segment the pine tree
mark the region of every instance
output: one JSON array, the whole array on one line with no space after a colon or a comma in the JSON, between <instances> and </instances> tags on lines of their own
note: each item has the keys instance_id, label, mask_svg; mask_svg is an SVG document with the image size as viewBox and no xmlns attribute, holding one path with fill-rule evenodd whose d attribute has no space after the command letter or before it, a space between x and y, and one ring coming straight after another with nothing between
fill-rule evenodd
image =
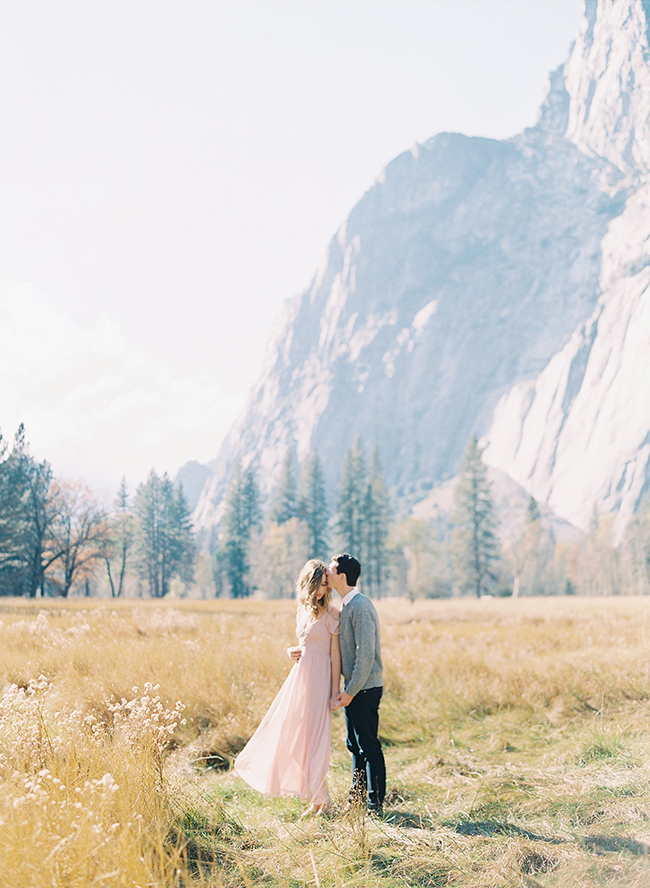
<instances>
[{"instance_id":1,"label":"pine tree","mask_svg":"<svg viewBox=\"0 0 650 888\"><path fill-rule=\"evenodd\" d=\"M364 511L366 496L366 466L364 448L358 436L352 446L345 454L340 477L336 527L340 545L343 550L357 557L363 566L365 554Z\"/></svg>"},{"instance_id":2,"label":"pine tree","mask_svg":"<svg viewBox=\"0 0 650 888\"><path fill-rule=\"evenodd\" d=\"M136 531L138 568L141 578L146 581L152 597L164 597L169 591L171 580L175 575L187 583L191 580L195 551L188 508L181 491L175 491L172 482L166 474L159 478L153 469L147 481L138 488L134 508Z\"/></svg>"},{"instance_id":3,"label":"pine tree","mask_svg":"<svg viewBox=\"0 0 650 888\"><path fill-rule=\"evenodd\" d=\"M380 594L385 580L386 560L386 542L389 530L390 510L388 494L384 480L378 447L374 447L367 478L362 526L364 539L362 550L363 558L365 563L364 572L365 585L370 596Z\"/></svg>"},{"instance_id":4,"label":"pine tree","mask_svg":"<svg viewBox=\"0 0 650 888\"><path fill-rule=\"evenodd\" d=\"M242 471L239 461L233 468L226 500L226 508L224 516L224 533L221 547L215 555L217 565L222 567L227 577L232 597L237 598L247 597L252 591L249 574L250 570L250 543L254 532L260 528L261 522L260 496L254 471L251 466Z\"/></svg>"},{"instance_id":5,"label":"pine tree","mask_svg":"<svg viewBox=\"0 0 650 888\"><path fill-rule=\"evenodd\" d=\"M496 578L493 568L500 555L498 539L496 533L497 525L490 484L487 478L487 470L482 460L477 438L474 434L469 441L461 462L458 482L455 493L455 558L457 575L460 588L466 592L473 592L479 597L490 589Z\"/></svg>"},{"instance_id":6,"label":"pine tree","mask_svg":"<svg viewBox=\"0 0 650 888\"><path fill-rule=\"evenodd\" d=\"M114 502L113 510L111 550L106 556L105 560L111 591L113 597L120 597L123 591L126 568L133 545L134 539L134 519L129 506L129 495L125 477L124 476ZM114 583L111 566L111 556L116 558L118 566L117 589Z\"/></svg>"},{"instance_id":7,"label":"pine tree","mask_svg":"<svg viewBox=\"0 0 650 888\"><path fill-rule=\"evenodd\" d=\"M24 427L21 423L16 433L10 458L13 464L13 481L24 505L20 520L22 537L27 551L27 560L28 564L25 591L32 598L40 591L41 597L45 592L45 576L47 569L55 562L57 555L46 555L46 549L51 536L53 524L57 517L57 503L52 494L52 484L53 478L50 465L45 461L39 463L31 456L25 436Z\"/></svg>"},{"instance_id":8,"label":"pine tree","mask_svg":"<svg viewBox=\"0 0 650 888\"><path fill-rule=\"evenodd\" d=\"M184 494L182 484L178 484L173 493L170 504L170 525L172 529L170 552L174 572L184 584L191 584L194 579L194 566L196 558L196 547L191 518L191 513Z\"/></svg>"},{"instance_id":9,"label":"pine tree","mask_svg":"<svg viewBox=\"0 0 650 888\"><path fill-rule=\"evenodd\" d=\"M286 453L278 485L269 517L274 523L281 525L295 517L297 512L296 472L295 457L293 448L289 448Z\"/></svg>"},{"instance_id":10,"label":"pine tree","mask_svg":"<svg viewBox=\"0 0 650 888\"><path fill-rule=\"evenodd\" d=\"M146 482L138 487L134 506L137 541L137 564L140 577L147 583L151 597L160 597L165 594L161 570L163 554L163 540L164 528L162 524L164 511L162 502L161 481L153 469Z\"/></svg>"},{"instance_id":11,"label":"pine tree","mask_svg":"<svg viewBox=\"0 0 650 888\"><path fill-rule=\"evenodd\" d=\"M313 450L306 459L303 465L300 478L297 517L308 527L308 558L327 558L328 542L328 510L323 472L317 452Z\"/></svg>"},{"instance_id":12,"label":"pine tree","mask_svg":"<svg viewBox=\"0 0 650 888\"><path fill-rule=\"evenodd\" d=\"M242 474L242 524L243 532L248 535L249 540L253 532L260 529L262 520L262 515L260 503L260 494L255 471L252 466L249 465Z\"/></svg>"},{"instance_id":13,"label":"pine tree","mask_svg":"<svg viewBox=\"0 0 650 888\"><path fill-rule=\"evenodd\" d=\"M29 537L27 497L26 479L21 476L19 463L14 454L8 452L7 444L0 434L0 595L22 595L29 591L31 556Z\"/></svg>"}]
</instances>

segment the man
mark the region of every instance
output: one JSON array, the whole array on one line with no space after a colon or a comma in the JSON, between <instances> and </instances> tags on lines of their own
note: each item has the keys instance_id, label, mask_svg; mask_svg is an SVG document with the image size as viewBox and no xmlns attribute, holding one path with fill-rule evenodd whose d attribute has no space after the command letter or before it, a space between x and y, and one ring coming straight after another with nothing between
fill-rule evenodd
<instances>
[{"instance_id":1,"label":"man","mask_svg":"<svg viewBox=\"0 0 650 888\"><path fill-rule=\"evenodd\" d=\"M385 794L385 765L381 744L378 738L378 711L383 689L383 672L381 656L379 620L374 606L370 600L355 588L361 569L359 561L348 553L333 557L328 570L328 582L343 600L340 624L340 642L344 689L334 701L344 707L347 733L347 747L352 756L352 784L350 795L350 803L366 803L369 812L381 816Z\"/></svg>"}]
</instances>

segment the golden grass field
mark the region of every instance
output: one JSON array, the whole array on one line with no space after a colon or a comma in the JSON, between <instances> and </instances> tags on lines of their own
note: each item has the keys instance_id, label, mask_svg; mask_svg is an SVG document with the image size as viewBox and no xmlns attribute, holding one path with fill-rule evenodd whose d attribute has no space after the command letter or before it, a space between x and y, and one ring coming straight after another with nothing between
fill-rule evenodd
<instances>
[{"instance_id":1,"label":"golden grass field","mask_svg":"<svg viewBox=\"0 0 650 888\"><path fill-rule=\"evenodd\" d=\"M517 599L379 602L387 680L380 721L388 768L386 821L370 821L362 814L343 814L300 821L301 801L263 799L226 768L250 735L291 667L284 650L293 640L295 605L291 602L0 601L0 666L3 694L0 704L0 886L8 888L57 888L179 886L454 886L458 888L650 886L650 598ZM341 713L334 717L334 748L329 789L341 809L350 775Z\"/></svg>"}]
</instances>

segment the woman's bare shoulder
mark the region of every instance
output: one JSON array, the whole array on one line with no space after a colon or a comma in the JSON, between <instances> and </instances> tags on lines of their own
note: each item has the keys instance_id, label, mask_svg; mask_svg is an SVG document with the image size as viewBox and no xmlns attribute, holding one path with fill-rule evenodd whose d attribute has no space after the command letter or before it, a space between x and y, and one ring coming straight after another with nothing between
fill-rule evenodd
<instances>
[{"instance_id":1,"label":"woman's bare shoulder","mask_svg":"<svg viewBox=\"0 0 650 888\"><path fill-rule=\"evenodd\" d=\"M331 603L328 612L334 619L339 620L341 612L339 607Z\"/></svg>"}]
</instances>

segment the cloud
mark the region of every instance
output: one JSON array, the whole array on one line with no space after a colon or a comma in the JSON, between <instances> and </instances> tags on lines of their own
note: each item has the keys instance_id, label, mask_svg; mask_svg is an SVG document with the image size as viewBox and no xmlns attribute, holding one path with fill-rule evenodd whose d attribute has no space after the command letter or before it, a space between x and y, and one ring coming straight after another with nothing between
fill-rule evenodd
<instances>
[{"instance_id":1,"label":"cloud","mask_svg":"<svg viewBox=\"0 0 650 888\"><path fill-rule=\"evenodd\" d=\"M94 487L108 491L114 488L123 474L132 485L143 479L151 468L172 473L188 459L208 460L215 457L220 443L243 403L245 392L228 393L209 375L178 377L145 357L143 351L131 345L113 322L103 317L92 326L83 326L56 306L53 301L31 287L21 286L0 291L0 428L6 438L24 421L33 454L51 461L55 472L63 477L86 480Z\"/></svg>"}]
</instances>

